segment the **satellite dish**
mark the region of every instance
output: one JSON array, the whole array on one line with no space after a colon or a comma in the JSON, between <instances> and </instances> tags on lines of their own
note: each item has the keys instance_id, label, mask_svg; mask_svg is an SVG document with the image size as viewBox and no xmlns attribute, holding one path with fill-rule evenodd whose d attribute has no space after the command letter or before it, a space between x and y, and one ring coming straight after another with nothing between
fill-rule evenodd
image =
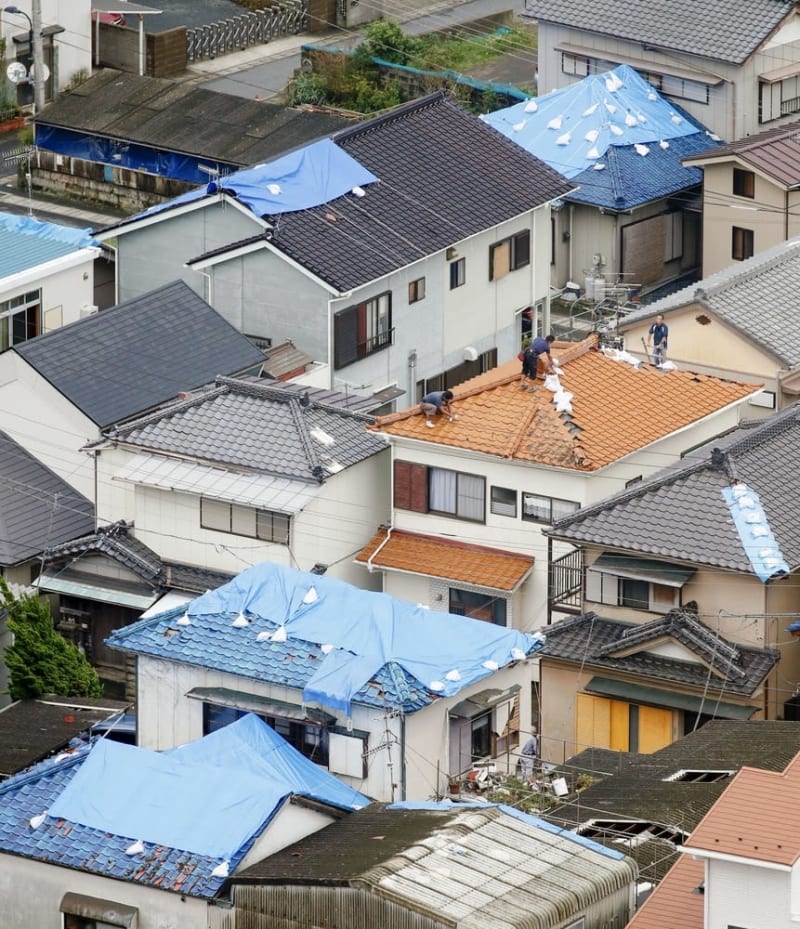
<instances>
[{"instance_id":1,"label":"satellite dish","mask_svg":"<svg viewBox=\"0 0 800 929\"><path fill-rule=\"evenodd\" d=\"M7 66L6 75L8 80L14 84L22 83L28 79L28 73L24 63L17 61L13 61Z\"/></svg>"},{"instance_id":2,"label":"satellite dish","mask_svg":"<svg viewBox=\"0 0 800 929\"><path fill-rule=\"evenodd\" d=\"M49 79L50 73L50 69L46 64L42 63L41 68L41 80L43 84ZM32 82L36 80L36 68L35 64L32 64L29 73L29 80Z\"/></svg>"}]
</instances>

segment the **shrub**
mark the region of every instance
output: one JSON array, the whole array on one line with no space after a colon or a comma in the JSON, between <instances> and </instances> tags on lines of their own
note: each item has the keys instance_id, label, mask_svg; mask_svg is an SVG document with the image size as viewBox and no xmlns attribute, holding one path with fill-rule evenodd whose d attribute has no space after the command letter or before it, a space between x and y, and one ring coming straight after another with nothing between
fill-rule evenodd
<instances>
[{"instance_id":1,"label":"shrub","mask_svg":"<svg viewBox=\"0 0 800 929\"><path fill-rule=\"evenodd\" d=\"M366 27L362 41L355 50L354 59L358 67L364 68L370 66L372 57L377 57L389 62L403 65L407 64L416 51L418 44L417 39L404 33L401 26L397 22L389 20L377 20Z\"/></svg>"}]
</instances>

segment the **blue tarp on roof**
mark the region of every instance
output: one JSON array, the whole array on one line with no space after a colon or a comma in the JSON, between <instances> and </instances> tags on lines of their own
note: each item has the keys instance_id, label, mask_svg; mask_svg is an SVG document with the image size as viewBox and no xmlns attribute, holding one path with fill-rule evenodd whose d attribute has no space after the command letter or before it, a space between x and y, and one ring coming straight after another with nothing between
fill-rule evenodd
<instances>
[{"instance_id":1,"label":"blue tarp on roof","mask_svg":"<svg viewBox=\"0 0 800 929\"><path fill-rule=\"evenodd\" d=\"M48 815L119 836L217 858L231 859L263 829L288 797L299 794L348 811L366 806L370 801L306 758L257 717L250 715L208 736L170 751L161 753L99 739L82 766L48 810Z\"/></svg>"},{"instance_id":2,"label":"blue tarp on roof","mask_svg":"<svg viewBox=\"0 0 800 929\"><path fill-rule=\"evenodd\" d=\"M430 611L382 593L365 591L338 580L302 572L266 562L245 571L229 583L196 599L186 608L190 622L202 622L204 615L229 614L234 622L241 615L251 621L231 630L232 635L252 636L252 650L269 648L270 636L279 642L297 640L320 644L325 657L305 685L302 699L350 714L352 699L385 666L397 665L435 694L449 696L500 668L543 647L544 638L455 615ZM270 622L274 632L249 633L250 622L256 618Z\"/></svg>"},{"instance_id":3,"label":"blue tarp on roof","mask_svg":"<svg viewBox=\"0 0 800 929\"><path fill-rule=\"evenodd\" d=\"M594 205L625 209L700 183L701 175L695 168L682 168L682 157L714 147L720 140L661 95L631 67L622 64L614 70L587 77L573 85L481 117L493 127L570 179L579 182L582 190L573 198ZM604 176L607 171L616 171L621 181ZM663 177L668 166L670 177ZM609 148L617 158L611 160ZM635 191L637 183L644 189Z\"/></svg>"},{"instance_id":4,"label":"blue tarp on roof","mask_svg":"<svg viewBox=\"0 0 800 929\"><path fill-rule=\"evenodd\" d=\"M739 482L730 487L725 487L720 491L729 509L743 547L754 572L764 584L771 579L788 575L790 570L771 529L757 493L745 483Z\"/></svg>"},{"instance_id":5,"label":"blue tarp on roof","mask_svg":"<svg viewBox=\"0 0 800 929\"><path fill-rule=\"evenodd\" d=\"M219 190L225 190L246 205L259 217L275 215L308 209L332 201L356 188L375 182L379 179L330 139L322 139L272 161L238 171L143 212L133 219L170 209L180 204L200 199Z\"/></svg>"}]
</instances>

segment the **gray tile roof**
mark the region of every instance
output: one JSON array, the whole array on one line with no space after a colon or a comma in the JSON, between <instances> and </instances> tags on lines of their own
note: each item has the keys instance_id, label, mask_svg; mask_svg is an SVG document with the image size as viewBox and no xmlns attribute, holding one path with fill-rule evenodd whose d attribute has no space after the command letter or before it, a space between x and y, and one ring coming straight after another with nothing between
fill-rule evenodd
<instances>
[{"instance_id":1,"label":"gray tile roof","mask_svg":"<svg viewBox=\"0 0 800 929\"><path fill-rule=\"evenodd\" d=\"M755 691L778 660L777 651L732 644L690 616L674 611L666 616L641 625L633 625L615 620L605 619L591 613L557 622L547 628L546 644L540 653L542 660L553 659L579 663L584 667L616 672L655 684L665 682L690 686L709 693L748 696ZM665 657L647 650L649 645L665 637L675 640L697 655L697 663ZM709 668L715 673L709 676Z\"/></svg>"},{"instance_id":2,"label":"gray tile roof","mask_svg":"<svg viewBox=\"0 0 800 929\"><path fill-rule=\"evenodd\" d=\"M365 429L372 417L315 402L299 393L269 384L218 377L215 386L142 419L131 422L110 434L114 440L137 448L186 456L204 462L211 462L316 483L385 449L385 438Z\"/></svg>"},{"instance_id":3,"label":"gray tile roof","mask_svg":"<svg viewBox=\"0 0 800 929\"><path fill-rule=\"evenodd\" d=\"M283 154L299 146L327 135L351 123L351 119L329 113L301 110L210 91L185 83L103 69L84 83L45 108L35 121L38 126L52 126L145 145L153 148L196 155L207 161L217 161L236 166L252 165Z\"/></svg>"},{"instance_id":4,"label":"gray tile roof","mask_svg":"<svg viewBox=\"0 0 800 929\"><path fill-rule=\"evenodd\" d=\"M183 282L178 280L143 295L20 344L12 348L101 429L149 410L177 396L179 392L193 389L210 382L218 375L233 375L261 365L264 354Z\"/></svg>"},{"instance_id":5,"label":"gray tile roof","mask_svg":"<svg viewBox=\"0 0 800 929\"><path fill-rule=\"evenodd\" d=\"M126 567L154 587L164 590L177 589L195 593L202 593L227 583L234 575L228 573L162 560L158 554L132 535L133 526L123 521L119 521L61 544L51 546L44 554L45 567L67 561L71 565L85 555L100 553Z\"/></svg>"},{"instance_id":6,"label":"gray tile roof","mask_svg":"<svg viewBox=\"0 0 800 929\"><path fill-rule=\"evenodd\" d=\"M624 4L616 0L527 0L526 13L539 21L559 24L593 33L630 40L643 46L652 46L717 60L736 63L744 62L794 10L796 3L792 0L705 0L701 4L695 0L630 0Z\"/></svg>"},{"instance_id":7,"label":"gray tile roof","mask_svg":"<svg viewBox=\"0 0 800 929\"><path fill-rule=\"evenodd\" d=\"M790 367L800 364L800 326L798 320L796 295L800 288L800 238L795 238L764 251L742 262L736 262L724 269L670 295L628 314L618 326L623 333L630 324L696 304L701 310L707 309L736 329L761 348L770 352L783 364Z\"/></svg>"},{"instance_id":8,"label":"gray tile roof","mask_svg":"<svg viewBox=\"0 0 800 929\"><path fill-rule=\"evenodd\" d=\"M94 508L92 503L46 467L5 433L0 431L0 566L12 566L37 556L50 545L77 537L91 530L94 525Z\"/></svg>"},{"instance_id":9,"label":"gray tile roof","mask_svg":"<svg viewBox=\"0 0 800 929\"><path fill-rule=\"evenodd\" d=\"M752 574L752 567L720 491L730 483L725 471L715 467L710 454L702 460L682 461L627 489L554 524L547 534L576 543L595 543L611 549L651 555L689 564L701 564ZM759 424L739 429L715 444L725 448L739 479L749 485L758 495L772 531L787 563L793 569L800 566L800 470L797 466L797 452L800 445L800 405L795 404Z\"/></svg>"},{"instance_id":10,"label":"gray tile roof","mask_svg":"<svg viewBox=\"0 0 800 929\"><path fill-rule=\"evenodd\" d=\"M755 134L696 155L690 155L684 159L687 164L693 164L707 160L715 161L733 156L779 183L787 187L792 187L800 183L800 121L796 121Z\"/></svg>"},{"instance_id":11,"label":"gray tile roof","mask_svg":"<svg viewBox=\"0 0 800 929\"><path fill-rule=\"evenodd\" d=\"M554 808L546 814L545 818L570 828L593 819L639 819L680 829L687 833L694 828L729 784L729 779L716 782L685 782L667 779L682 770L735 770L747 766L781 772L800 749L800 724L786 721L713 720L685 737L651 754L619 754L616 766L604 769L613 773L582 791L578 800ZM644 877L659 875L664 869L640 859ZM570 759L569 768L574 771L582 769L585 752ZM669 847L662 844L658 857L662 860ZM614 842L611 847L628 852L628 847Z\"/></svg>"},{"instance_id":12,"label":"gray tile roof","mask_svg":"<svg viewBox=\"0 0 800 929\"><path fill-rule=\"evenodd\" d=\"M362 199L349 194L321 207L282 215L276 222L272 245L342 292L355 288L568 193L573 187L562 176L439 93L398 108L382 116L334 135L334 141L379 178Z\"/></svg>"}]
</instances>

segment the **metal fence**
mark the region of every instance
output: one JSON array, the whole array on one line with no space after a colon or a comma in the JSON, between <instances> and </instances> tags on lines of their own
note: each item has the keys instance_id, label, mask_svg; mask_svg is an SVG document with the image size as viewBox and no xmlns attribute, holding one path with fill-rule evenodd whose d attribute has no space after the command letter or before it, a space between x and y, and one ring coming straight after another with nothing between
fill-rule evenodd
<instances>
[{"instance_id":1,"label":"metal fence","mask_svg":"<svg viewBox=\"0 0 800 929\"><path fill-rule=\"evenodd\" d=\"M235 51L239 51L254 45L266 43L273 39L307 31L308 21L307 0L286 0L267 9L253 11L217 22L186 30L187 40L187 60L192 61L220 56Z\"/></svg>"}]
</instances>

